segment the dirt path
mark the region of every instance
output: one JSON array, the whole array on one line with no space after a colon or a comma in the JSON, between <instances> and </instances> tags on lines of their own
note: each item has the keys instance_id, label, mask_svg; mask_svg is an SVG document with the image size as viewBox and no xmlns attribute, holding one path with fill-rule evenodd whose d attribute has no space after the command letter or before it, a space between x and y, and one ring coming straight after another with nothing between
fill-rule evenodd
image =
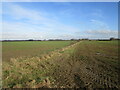
<instances>
[{"instance_id":1,"label":"dirt path","mask_svg":"<svg viewBox=\"0 0 120 90\"><path fill-rule=\"evenodd\" d=\"M53 73L50 73L51 76L54 77L56 86L53 87L66 88L74 88L72 87L79 88L90 88L88 89L97 88L119 88L119 84L117 79L114 78L118 78L117 73L117 72L112 69L109 65L109 64L102 63L101 61L97 60L97 59L93 54L90 48L86 45L85 46L83 51L79 48L79 44L81 43L74 44L75 50L76 51L69 56L65 55L64 54L59 57L58 58L60 59L55 59L53 63L56 64L56 68L54 69ZM82 53L86 54L84 55L86 56L82 56ZM112 75L107 75L110 74ZM111 74L112 73L114 74Z\"/></svg>"},{"instance_id":2,"label":"dirt path","mask_svg":"<svg viewBox=\"0 0 120 90\"><path fill-rule=\"evenodd\" d=\"M51 58L55 56L61 56L63 54L59 52L64 52L66 50L70 48L72 48L79 44L81 42L76 42L78 43L75 43L66 47L62 48L63 49L53 51L46 55L42 55L44 56L40 59L38 56L39 60L43 60L46 59L46 60Z\"/></svg>"}]
</instances>

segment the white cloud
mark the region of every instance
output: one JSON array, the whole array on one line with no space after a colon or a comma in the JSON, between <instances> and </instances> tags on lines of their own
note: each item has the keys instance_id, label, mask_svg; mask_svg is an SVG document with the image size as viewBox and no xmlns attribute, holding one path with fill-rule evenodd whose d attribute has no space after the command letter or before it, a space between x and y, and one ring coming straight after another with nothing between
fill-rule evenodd
<instances>
[{"instance_id":1,"label":"white cloud","mask_svg":"<svg viewBox=\"0 0 120 90\"><path fill-rule=\"evenodd\" d=\"M93 34L104 34L107 35L105 34L112 35L117 35L118 33L118 31L112 30L90 30L86 31L86 33Z\"/></svg>"},{"instance_id":2,"label":"white cloud","mask_svg":"<svg viewBox=\"0 0 120 90\"><path fill-rule=\"evenodd\" d=\"M24 39L22 40L31 39L37 39L35 40L39 39L43 39L41 40L46 39L48 38L46 36L50 35L49 34L45 32L32 32L28 34L29 33L21 33L19 34L15 32L8 32L6 33L7 32L3 33L3 38L2 36L3 41L5 38L6 40L9 39L14 39L12 40L17 39Z\"/></svg>"},{"instance_id":3,"label":"white cloud","mask_svg":"<svg viewBox=\"0 0 120 90\"><path fill-rule=\"evenodd\" d=\"M116 30L111 30L109 25L103 21L98 20L94 19L91 19L90 21L93 27L93 30L87 30L85 31L87 35L88 34L92 36L92 37L105 38L115 37L118 38L118 31Z\"/></svg>"},{"instance_id":4,"label":"white cloud","mask_svg":"<svg viewBox=\"0 0 120 90\"><path fill-rule=\"evenodd\" d=\"M11 23L7 22L3 22L3 39L27 39L31 38L36 39L43 39L54 38L56 37L61 38L61 34L65 35L64 34L69 32L70 31L72 33L76 31L78 31L78 29L68 26L66 26L61 24L60 23L58 28L58 25L55 24L55 26L53 26L45 27L47 26L43 27L39 27L39 25L32 25L30 26L29 24L25 23L15 23L17 22Z\"/></svg>"},{"instance_id":5,"label":"white cloud","mask_svg":"<svg viewBox=\"0 0 120 90\"><path fill-rule=\"evenodd\" d=\"M116 30L87 30L83 31L74 33L76 34L76 37L83 38L96 39L108 39L112 37L118 38L118 31Z\"/></svg>"},{"instance_id":6,"label":"white cloud","mask_svg":"<svg viewBox=\"0 0 120 90\"><path fill-rule=\"evenodd\" d=\"M110 29L109 25L106 25L108 24L104 22L99 20L93 19L90 20L90 21L93 27L94 28L98 30L100 29L105 30L106 30Z\"/></svg>"},{"instance_id":7,"label":"white cloud","mask_svg":"<svg viewBox=\"0 0 120 90\"><path fill-rule=\"evenodd\" d=\"M36 20L37 21L42 20L46 20L46 18L42 16L44 15L43 12L39 12L34 10L29 10L31 9L24 8L18 5L10 3L7 3L4 8L5 8L5 11L3 11L4 14L11 15L13 18L18 20L23 19L34 21ZM7 9L8 9L8 10L7 11Z\"/></svg>"},{"instance_id":8,"label":"white cloud","mask_svg":"<svg viewBox=\"0 0 120 90\"><path fill-rule=\"evenodd\" d=\"M48 38L58 39L56 38L63 39L80 38L102 38L117 37L117 31L110 30L109 26L104 22L99 20L93 19L90 20L90 23L93 28L92 30L87 30L84 32L80 31L82 32L76 34L75 32L79 32L80 30L80 29L69 25L65 25L64 22L60 22L58 17L46 12L32 10L27 8L25 8L21 6L11 3L6 5L6 9L8 9L3 12L3 15L6 15L12 17L13 21L7 21L3 20L3 39L32 39L50 39ZM70 11L65 11L63 14L67 12L69 12Z\"/></svg>"},{"instance_id":9,"label":"white cloud","mask_svg":"<svg viewBox=\"0 0 120 90\"><path fill-rule=\"evenodd\" d=\"M86 35L90 35L89 38L108 38L113 37L118 38L118 31L116 30L89 30L85 31Z\"/></svg>"},{"instance_id":10,"label":"white cloud","mask_svg":"<svg viewBox=\"0 0 120 90\"><path fill-rule=\"evenodd\" d=\"M31 26L30 28L29 24L23 23L15 23L3 22L3 34L2 32L3 36L2 34L2 39L25 39L34 38L34 39L36 38L40 38L42 34L43 33L42 28L36 27ZM39 28L40 31L35 31L36 28ZM38 34L39 32L39 36Z\"/></svg>"},{"instance_id":11,"label":"white cloud","mask_svg":"<svg viewBox=\"0 0 120 90\"><path fill-rule=\"evenodd\" d=\"M7 21L3 20L3 39L24 39L22 38L27 39L31 38L36 39L41 39L41 37L45 39L48 38L52 38L61 35L59 34L63 34L67 32L74 32L80 30L76 28L68 25L62 24L62 22L59 22L59 20L51 14L49 14L45 12L38 11L27 9L15 4L11 3L10 4L6 4L6 9L4 10L3 15L11 16L13 19L13 21ZM54 34L54 36L51 34L56 33L56 36Z\"/></svg>"}]
</instances>

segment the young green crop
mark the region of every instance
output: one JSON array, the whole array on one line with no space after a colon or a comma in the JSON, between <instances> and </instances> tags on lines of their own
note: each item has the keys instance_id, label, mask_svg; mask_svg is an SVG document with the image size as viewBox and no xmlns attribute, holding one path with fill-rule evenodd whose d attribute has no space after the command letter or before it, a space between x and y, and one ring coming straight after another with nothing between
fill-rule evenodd
<instances>
[{"instance_id":1,"label":"young green crop","mask_svg":"<svg viewBox=\"0 0 120 90\"><path fill-rule=\"evenodd\" d=\"M69 45L75 41L23 41L21 42L3 42L2 45L2 55L3 61L8 61L12 58L27 57L40 56L41 54L45 54L50 52L61 48Z\"/></svg>"}]
</instances>

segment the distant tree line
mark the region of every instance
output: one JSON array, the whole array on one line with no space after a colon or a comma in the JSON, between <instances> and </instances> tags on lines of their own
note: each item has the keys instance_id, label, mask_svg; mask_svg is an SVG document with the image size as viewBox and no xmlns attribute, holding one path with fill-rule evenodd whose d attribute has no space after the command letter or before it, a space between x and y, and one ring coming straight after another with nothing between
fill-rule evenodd
<instances>
[{"instance_id":1,"label":"distant tree line","mask_svg":"<svg viewBox=\"0 0 120 90\"><path fill-rule=\"evenodd\" d=\"M108 39L90 39L86 38L78 39L72 39L68 40L60 39L51 39L45 40L47 39L41 40L36 40L32 39L24 40L2 40L3 42L14 41L82 41L86 40L91 41L93 40L98 41L109 41L116 40L120 40L119 38L116 38L112 37Z\"/></svg>"}]
</instances>

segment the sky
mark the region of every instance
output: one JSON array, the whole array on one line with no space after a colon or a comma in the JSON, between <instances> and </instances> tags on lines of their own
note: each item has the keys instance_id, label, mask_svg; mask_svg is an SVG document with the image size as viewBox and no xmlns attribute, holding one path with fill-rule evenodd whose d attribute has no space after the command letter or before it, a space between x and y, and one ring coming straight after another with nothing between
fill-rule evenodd
<instances>
[{"instance_id":1,"label":"sky","mask_svg":"<svg viewBox=\"0 0 120 90\"><path fill-rule=\"evenodd\" d=\"M2 11L0 15L2 15L2 39L5 40L11 40L18 39L16 40L25 39L37 39L35 40L42 39L40 40L47 39L79 39L83 38L96 39L107 39L111 37L113 37L117 38L118 36L118 3L116 2L3 2L2 5Z\"/></svg>"}]
</instances>

